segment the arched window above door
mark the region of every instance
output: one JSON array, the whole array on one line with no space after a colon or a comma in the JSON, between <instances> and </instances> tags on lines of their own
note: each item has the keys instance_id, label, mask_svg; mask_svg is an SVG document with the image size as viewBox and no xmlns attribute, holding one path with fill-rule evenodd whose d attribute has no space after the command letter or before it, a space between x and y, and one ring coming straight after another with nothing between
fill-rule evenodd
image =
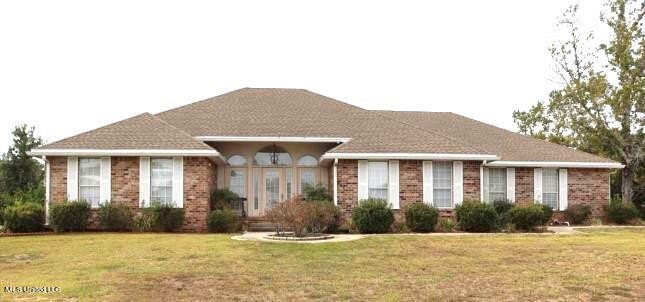
<instances>
[{"instance_id":1,"label":"arched window above door","mask_svg":"<svg viewBox=\"0 0 645 302\"><path fill-rule=\"evenodd\" d=\"M314 156L310 155L303 155L298 161L298 165L301 166L317 166L318 162Z\"/></svg>"},{"instance_id":2,"label":"arched window above door","mask_svg":"<svg viewBox=\"0 0 645 302\"><path fill-rule=\"evenodd\" d=\"M228 159L228 163L229 165L234 167L237 166L245 166L247 162L246 158L241 155L240 155L234 154L236 155L231 155Z\"/></svg>"},{"instance_id":3,"label":"arched window above door","mask_svg":"<svg viewBox=\"0 0 645 302\"><path fill-rule=\"evenodd\" d=\"M292 159L288 152L282 148L274 144L263 148L255 154L254 159L254 165L261 166L292 166Z\"/></svg>"}]
</instances>

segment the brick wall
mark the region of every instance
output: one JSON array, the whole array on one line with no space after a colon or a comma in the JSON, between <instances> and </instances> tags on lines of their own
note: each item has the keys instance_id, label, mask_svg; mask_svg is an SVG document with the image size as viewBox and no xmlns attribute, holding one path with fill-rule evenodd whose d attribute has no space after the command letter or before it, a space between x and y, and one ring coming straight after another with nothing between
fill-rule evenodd
<instances>
[{"instance_id":1,"label":"brick wall","mask_svg":"<svg viewBox=\"0 0 645 302\"><path fill-rule=\"evenodd\" d=\"M338 161L337 168L337 179L338 183L337 187L338 191L338 204L345 219L351 219L351 213L354 206L358 201L358 160L348 160L342 159Z\"/></svg>"},{"instance_id":2,"label":"brick wall","mask_svg":"<svg viewBox=\"0 0 645 302\"><path fill-rule=\"evenodd\" d=\"M481 186L480 177L482 161L464 161L463 182L463 200L481 200Z\"/></svg>"},{"instance_id":3,"label":"brick wall","mask_svg":"<svg viewBox=\"0 0 645 302\"><path fill-rule=\"evenodd\" d=\"M533 179L534 180L533 172L533 168L515 168L515 186L516 184L515 193L515 199L517 204L523 205L532 204L534 201L533 193L534 191Z\"/></svg>"},{"instance_id":4,"label":"brick wall","mask_svg":"<svg viewBox=\"0 0 645 302\"><path fill-rule=\"evenodd\" d=\"M592 215L595 217L605 217L606 206L609 204L609 169L568 169L568 204L587 204L592 206Z\"/></svg>"},{"instance_id":5,"label":"brick wall","mask_svg":"<svg viewBox=\"0 0 645 302\"><path fill-rule=\"evenodd\" d=\"M216 165L206 158L196 157L185 157L184 162L184 207L186 214L183 231L205 231L207 216L210 210L210 194L216 187ZM123 204L132 208L135 214L139 212L139 157L111 157L111 202L115 204ZM47 157L50 164L51 203L59 203L66 201L67 171L67 157ZM90 218L90 228L97 228L97 210L93 209Z\"/></svg>"},{"instance_id":6,"label":"brick wall","mask_svg":"<svg viewBox=\"0 0 645 302\"><path fill-rule=\"evenodd\" d=\"M210 195L215 188L215 165L206 158L202 157L184 157L184 202L185 218L183 228L184 231L207 231L207 217L210 210Z\"/></svg>"},{"instance_id":7,"label":"brick wall","mask_svg":"<svg viewBox=\"0 0 645 302\"><path fill-rule=\"evenodd\" d=\"M423 201L423 166L422 161L416 160L401 160L399 163L399 184L400 208L402 209L411 203Z\"/></svg>"}]
</instances>

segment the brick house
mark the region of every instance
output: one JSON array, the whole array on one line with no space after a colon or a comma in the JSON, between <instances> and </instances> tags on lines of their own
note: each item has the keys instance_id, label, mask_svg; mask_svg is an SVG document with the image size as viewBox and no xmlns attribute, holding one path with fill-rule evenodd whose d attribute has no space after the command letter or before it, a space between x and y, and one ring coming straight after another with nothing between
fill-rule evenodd
<instances>
[{"instance_id":1,"label":"brick house","mask_svg":"<svg viewBox=\"0 0 645 302\"><path fill-rule=\"evenodd\" d=\"M489 201L503 199L520 204L543 203L552 206L558 213L574 203L592 204L594 216L602 216L610 196L609 175L624 166L617 162L562 146L531 138L451 113L375 111L362 109L306 90L245 88L154 115L147 113L49 144L32 151L33 155L43 156L46 163L46 206L67 200L86 200L96 208L102 202L126 204L136 210L149 206L150 201L172 202L186 210L184 231L205 231L210 193L218 188L228 188L246 199L244 210L250 217L260 217L275 204L301 192L306 185L324 185L347 217L360 200L372 197L387 199L394 209L400 209L411 203L422 202L434 205L447 214L464 200Z\"/></svg>"}]
</instances>

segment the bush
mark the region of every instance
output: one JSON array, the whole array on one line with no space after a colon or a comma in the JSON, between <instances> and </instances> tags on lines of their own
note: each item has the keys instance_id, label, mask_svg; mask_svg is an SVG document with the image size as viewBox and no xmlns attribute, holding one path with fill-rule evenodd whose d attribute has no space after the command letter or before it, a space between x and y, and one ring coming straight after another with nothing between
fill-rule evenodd
<instances>
[{"instance_id":1,"label":"bush","mask_svg":"<svg viewBox=\"0 0 645 302\"><path fill-rule=\"evenodd\" d=\"M457 206L456 210L455 210L458 223L462 230L470 232L488 232L496 230L499 217L492 204L468 201L470 202L465 202L461 205Z\"/></svg>"},{"instance_id":2,"label":"bush","mask_svg":"<svg viewBox=\"0 0 645 302\"><path fill-rule=\"evenodd\" d=\"M137 231L142 232L148 232L152 230L152 224L153 224L151 215L150 214L145 212L142 212L135 216L133 220L134 227Z\"/></svg>"},{"instance_id":3,"label":"bush","mask_svg":"<svg viewBox=\"0 0 645 302\"><path fill-rule=\"evenodd\" d=\"M565 212L567 217L572 224L580 224L587 223L589 218L592 213L592 208L590 205L582 204L573 204L568 207Z\"/></svg>"},{"instance_id":4,"label":"bush","mask_svg":"<svg viewBox=\"0 0 645 302\"><path fill-rule=\"evenodd\" d=\"M150 216L151 222L151 229L153 230L165 232L172 232L178 230L182 226L184 219L184 208L177 208L174 204L162 203L153 203L150 208L146 209L145 212Z\"/></svg>"},{"instance_id":5,"label":"bush","mask_svg":"<svg viewBox=\"0 0 645 302\"><path fill-rule=\"evenodd\" d=\"M86 229L88 222L91 207L89 203L82 201L69 201L62 203L56 203L51 206L50 213L50 223L56 232L67 231L82 231Z\"/></svg>"},{"instance_id":6,"label":"bush","mask_svg":"<svg viewBox=\"0 0 645 302\"><path fill-rule=\"evenodd\" d=\"M612 198L608 210L608 219L613 222L619 224L624 224L631 223L639 217L639 211L632 202L625 202L620 198Z\"/></svg>"},{"instance_id":7,"label":"bush","mask_svg":"<svg viewBox=\"0 0 645 302\"><path fill-rule=\"evenodd\" d=\"M327 188L324 185L320 184L316 186L306 185L303 189L303 195L305 200L312 201L317 201L324 200L329 201L330 199Z\"/></svg>"},{"instance_id":8,"label":"bush","mask_svg":"<svg viewBox=\"0 0 645 302\"><path fill-rule=\"evenodd\" d=\"M507 214L508 218L508 222L510 223L517 229L525 231L530 231L538 226L545 225L549 220L551 216L552 209L549 207L547 208L551 211L546 211L543 205L536 204L532 204L532 205L516 207L510 210Z\"/></svg>"},{"instance_id":9,"label":"bush","mask_svg":"<svg viewBox=\"0 0 645 302\"><path fill-rule=\"evenodd\" d=\"M329 201L322 200L318 201L306 201L294 196L292 199L279 203L269 210L267 214L268 218L277 225L278 234L286 229L292 229L295 237L303 237L310 233L318 233L335 231L338 226L340 212L338 208Z\"/></svg>"},{"instance_id":10,"label":"bush","mask_svg":"<svg viewBox=\"0 0 645 302\"><path fill-rule=\"evenodd\" d=\"M500 220L498 225L502 226L506 225L508 221L507 216L508 211L515 207L515 204L508 200L497 200L492 203L495 210Z\"/></svg>"},{"instance_id":11,"label":"bush","mask_svg":"<svg viewBox=\"0 0 645 302\"><path fill-rule=\"evenodd\" d=\"M103 203L98 212L99 225L102 229L110 231L128 231L132 229L133 219L132 211L128 206L122 205L117 205L110 203Z\"/></svg>"},{"instance_id":12,"label":"bush","mask_svg":"<svg viewBox=\"0 0 645 302\"><path fill-rule=\"evenodd\" d=\"M219 233L232 231L236 229L237 220L237 216L229 209L224 209L222 210L216 210L211 212L208 217L208 228L210 232L217 232Z\"/></svg>"},{"instance_id":13,"label":"bush","mask_svg":"<svg viewBox=\"0 0 645 302\"><path fill-rule=\"evenodd\" d=\"M547 225L550 221L553 215L553 209L549 206L545 204L538 204L538 205L541 209L543 214L542 219L540 222L540 225Z\"/></svg>"},{"instance_id":14,"label":"bush","mask_svg":"<svg viewBox=\"0 0 645 302\"><path fill-rule=\"evenodd\" d=\"M360 201L359 206L355 208L352 214L352 219L353 223L361 233L383 233L387 232L394 221L394 215L390 208L389 204L384 200L371 198L369 199Z\"/></svg>"},{"instance_id":15,"label":"bush","mask_svg":"<svg viewBox=\"0 0 645 302\"><path fill-rule=\"evenodd\" d=\"M4 209L4 225L6 229L15 232L33 232L41 230L44 219L44 211L41 205L29 202L27 203L19 203Z\"/></svg>"},{"instance_id":16,"label":"bush","mask_svg":"<svg viewBox=\"0 0 645 302\"><path fill-rule=\"evenodd\" d=\"M451 219L447 218L440 218L439 221L438 225L439 229L443 232L452 232L455 226L455 222Z\"/></svg>"},{"instance_id":17,"label":"bush","mask_svg":"<svg viewBox=\"0 0 645 302\"><path fill-rule=\"evenodd\" d=\"M216 210L231 209L231 202L238 199L240 197L236 193L226 188L220 189L214 191L211 195L211 209Z\"/></svg>"},{"instance_id":18,"label":"bush","mask_svg":"<svg viewBox=\"0 0 645 302\"><path fill-rule=\"evenodd\" d=\"M437 209L426 204L417 202L412 204L405 209L405 220L407 225L410 230L417 232L429 232L433 231L437 222L439 215L439 213Z\"/></svg>"}]
</instances>

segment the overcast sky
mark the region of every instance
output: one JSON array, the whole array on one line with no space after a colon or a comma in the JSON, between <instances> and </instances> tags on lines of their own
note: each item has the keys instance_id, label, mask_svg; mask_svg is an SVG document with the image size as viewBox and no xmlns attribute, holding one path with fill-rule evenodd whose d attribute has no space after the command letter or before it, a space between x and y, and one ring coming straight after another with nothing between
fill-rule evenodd
<instances>
[{"instance_id":1,"label":"overcast sky","mask_svg":"<svg viewBox=\"0 0 645 302\"><path fill-rule=\"evenodd\" d=\"M243 87L303 88L368 109L451 111L514 131L512 112L546 99L549 91L557 86L548 47L560 35L556 27L556 20L573 1L551 0L547 1L418 1L227 1L103 1L1 1L0 7L0 152L5 152L10 143L12 126L23 122L34 126L47 143L145 112L155 113ZM583 1L580 18L589 29L601 29L598 18L602 1Z\"/></svg>"}]
</instances>

